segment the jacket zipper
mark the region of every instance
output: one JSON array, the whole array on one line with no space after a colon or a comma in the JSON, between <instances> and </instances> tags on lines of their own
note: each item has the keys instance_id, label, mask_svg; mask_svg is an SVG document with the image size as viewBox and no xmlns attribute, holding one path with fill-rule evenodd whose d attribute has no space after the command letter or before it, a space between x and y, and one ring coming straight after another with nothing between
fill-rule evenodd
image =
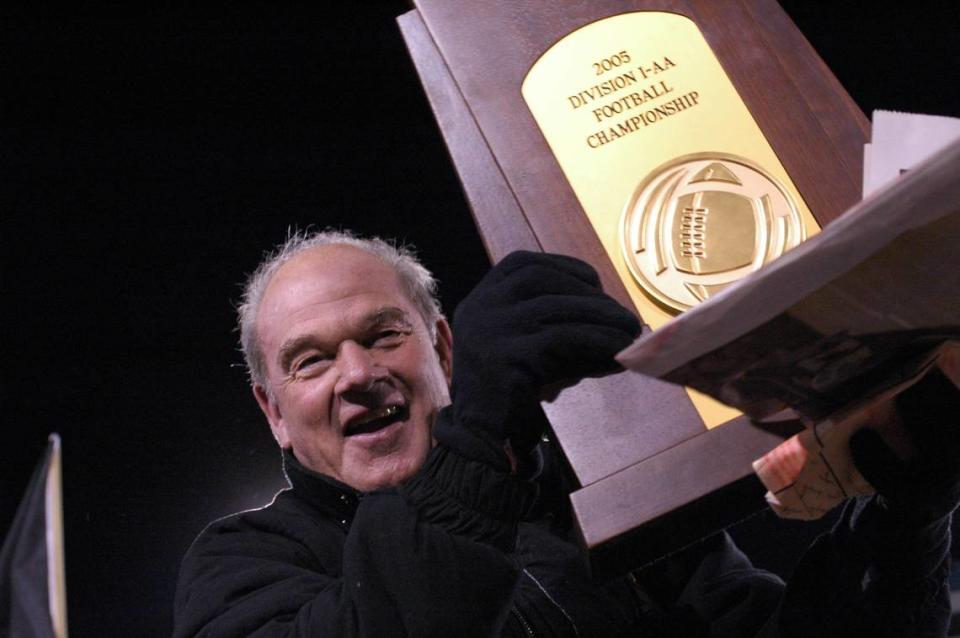
<instances>
[{"instance_id":1,"label":"jacket zipper","mask_svg":"<svg viewBox=\"0 0 960 638\"><path fill-rule=\"evenodd\" d=\"M516 605L511 607L511 611L516 617L519 621L524 629L527 636L531 638L536 638L536 635L533 630L526 618Z\"/></svg>"},{"instance_id":2,"label":"jacket zipper","mask_svg":"<svg viewBox=\"0 0 960 638\"><path fill-rule=\"evenodd\" d=\"M524 568L523 573L535 584L545 597L566 619L569 623L575 637L579 638L580 634L572 617L567 612L550 594L546 589L533 575L528 569Z\"/></svg>"}]
</instances>

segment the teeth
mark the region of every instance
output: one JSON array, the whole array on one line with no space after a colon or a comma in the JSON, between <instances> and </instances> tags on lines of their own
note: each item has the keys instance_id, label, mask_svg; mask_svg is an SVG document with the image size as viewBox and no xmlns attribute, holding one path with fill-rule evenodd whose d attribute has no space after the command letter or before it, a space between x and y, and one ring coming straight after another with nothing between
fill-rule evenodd
<instances>
[{"instance_id":1,"label":"teeth","mask_svg":"<svg viewBox=\"0 0 960 638\"><path fill-rule=\"evenodd\" d=\"M359 421L358 421L356 425L361 425L380 419L394 416L399 412L400 407L395 405L394 406L384 407L370 412L366 417Z\"/></svg>"}]
</instances>

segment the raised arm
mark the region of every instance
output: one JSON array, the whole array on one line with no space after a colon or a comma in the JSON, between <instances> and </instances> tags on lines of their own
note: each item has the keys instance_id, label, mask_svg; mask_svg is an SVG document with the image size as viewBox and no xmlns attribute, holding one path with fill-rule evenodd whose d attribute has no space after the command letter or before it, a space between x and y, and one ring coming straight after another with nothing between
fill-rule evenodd
<instances>
[{"instance_id":1,"label":"raised arm","mask_svg":"<svg viewBox=\"0 0 960 638\"><path fill-rule=\"evenodd\" d=\"M452 405L441 411L433 431L437 443L419 472L401 487L362 495L352 521L343 525L300 501L294 491L282 493L271 507L217 522L196 541L184 561L177 598L176 636L490 636L525 631L519 583L523 568L514 552L518 525L536 496L537 484L528 479L524 459L545 425L539 406L541 391L616 369L613 354L627 345L640 329L637 319L601 292L596 274L584 263L565 257L518 252L499 263L461 304L454 321Z\"/></svg>"}]
</instances>

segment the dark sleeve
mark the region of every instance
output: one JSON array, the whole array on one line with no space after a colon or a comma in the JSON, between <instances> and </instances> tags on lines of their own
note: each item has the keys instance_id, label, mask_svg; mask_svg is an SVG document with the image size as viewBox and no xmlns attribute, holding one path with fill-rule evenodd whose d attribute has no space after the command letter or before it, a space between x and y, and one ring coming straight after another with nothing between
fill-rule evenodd
<instances>
[{"instance_id":1,"label":"dark sleeve","mask_svg":"<svg viewBox=\"0 0 960 638\"><path fill-rule=\"evenodd\" d=\"M667 618L668 626L682 628L673 630L667 634L702 637L752 638L758 634L776 609L783 595L784 583L776 574L755 567L725 532L710 537L666 560L651 573L644 576L644 584L655 596L666 594L667 598L660 598L660 604L665 604L670 611Z\"/></svg>"},{"instance_id":2,"label":"dark sleeve","mask_svg":"<svg viewBox=\"0 0 960 638\"><path fill-rule=\"evenodd\" d=\"M947 578L949 567L950 524L948 516L923 527L909 528L900 525L872 498L862 498L848 503L833 531L819 538L804 556L789 582L777 615L771 621L765 636L861 636L901 638L945 636L949 622L950 612Z\"/></svg>"},{"instance_id":3,"label":"dark sleeve","mask_svg":"<svg viewBox=\"0 0 960 638\"><path fill-rule=\"evenodd\" d=\"M803 556L785 587L777 576L755 568L724 533L707 540L695 555L695 567L686 571L685 584L672 606L677 620L691 615L698 621L684 620L685 626L700 625L699 631L688 629L683 635L772 638L847 638L855 636L902 638L922 638L946 635L950 612L947 579L949 560L949 518L920 529L908 529L896 524L872 498L849 501L833 531L818 538ZM670 586L670 564L682 559L682 555L668 560L649 587Z\"/></svg>"},{"instance_id":4,"label":"dark sleeve","mask_svg":"<svg viewBox=\"0 0 960 638\"><path fill-rule=\"evenodd\" d=\"M248 515L201 535L184 559L178 590L175 636L445 636L497 636L505 623L522 568L511 558L517 523L535 495L535 486L479 461L462 456L441 444L432 451L420 473L400 489L367 494L362 500L343 546L342 574L325 574L316 554L328 550L315 544L302 516L282 518Z\"/></svg>"},{"instance_id":5,"label":"dark sleeve","mask_svg":"<svg viewBox=\"0 0 960 638\"><path fill-rule=\"evenodd\" d=\"M878 491L886 496L862 497L847 504L833 532L817 540L805 556L788 585L778 620L780 635L927 637L946 635L950 617L948 584L951 512L958 499L956 418L960 409L960 394L942 374L928 374L923 380L897 397L897 407L920 455L908 464L888 468L889 476L877 475ZM880 478L886 478L886 490L881 489Z\"/></svg>"}]
</instances>

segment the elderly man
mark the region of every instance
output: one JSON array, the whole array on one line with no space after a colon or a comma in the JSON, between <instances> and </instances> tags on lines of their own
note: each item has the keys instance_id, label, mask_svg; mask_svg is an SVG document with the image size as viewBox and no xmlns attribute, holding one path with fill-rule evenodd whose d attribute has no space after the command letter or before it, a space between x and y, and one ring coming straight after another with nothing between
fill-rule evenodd
<instances>
[{"instance_id":1,"label":"elderly man","mask_svg":"<svg viewBox=\"0 0 960 638\"><path fill-rule=\"evenodd\" d=\"M612 357L640 330L636 318L601 291L596 273L584 263L562 256L515 252L495 267L457 309L453 332L438 308L433 277L406 250L343 233L326 232L291 239L251 275L240 310L241 340L257 400L282 450L289 486L266 507L216 521L201 534L184 559L176 601L176 636L617 636L864 635L942 635L948 613L945 585L950 512L957 502L958 474L950 458L926 463L923 477L907 472L879 498L848 507L835 530L812 546L789 586L752 565L722 534L654 568L608 584L593 584L566 521L555 464L537 445L546 422L538 404L543 393L616 369ZM940 377L905 398L930 410L955 410L956 392ZM877 440L865 439L855 452L868 468L896 463ZM934 429L918 427L921 452ZM917 406L900 407L908 417Z\"/></svg>"}]
</instances>

